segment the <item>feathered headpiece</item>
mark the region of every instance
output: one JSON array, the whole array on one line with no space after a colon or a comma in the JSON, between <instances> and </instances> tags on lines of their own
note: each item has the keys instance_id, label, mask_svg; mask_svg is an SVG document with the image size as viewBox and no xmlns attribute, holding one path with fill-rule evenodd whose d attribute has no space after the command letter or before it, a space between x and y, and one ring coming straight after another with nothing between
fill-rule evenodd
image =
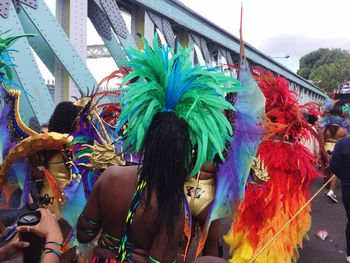
<instances>
[{"instance_id":1,"label":"feathered headpiece","mask_svg":"<svg viewBox=\"0 0 350 263\"><path fill-rule=\"evenodd\" d=\"M235 97L229 99L235 106L238 112L235 112L232 125L234 125L234 135L225 161L219 165L217 174L215 195L207 221L202 231L202 235L200 239L196 254L197 257L204 247L211 222L217 219L231 216L237 205L243 198L248 177L251 168L264 132L264 128L263 124L265 115L265 98L251 74L249 65L245 55L244 44L242 30L242 21L241 19L240 38L240 61L237 68L238 72L238 77L241 87L241 91L237 93Z\"/></svg>"},{"instance_id":2,"label":"feathered headpiece","mask_svg":"<svg viewBox=\"0 0 350 263\"><path fill-rule=\"evenodd\" d=\"M194 68L189 59L191 49L184 49L178 45L176 54L166 46L159 47L157 34L155 34L152 48L143 38L144 46L144 52L133 49L129 51L132 57L128 65L134 70L125 77L123 84L131 82L125 89L125 93L121 100L122 110L119 127L122 127L127 121L128 129L123 147L131 152L140 150L147 130L155 114L159 112L175 112L178 117L186 121L189 126L189 132L193 149L197 146L197 159L191 175L196 174L205 161L212 161L216 153L223 159L222 152L225 147L225 141L230 139L232 132L231 126L225 117L223 110L234 110L233 106L225 100L224 94L236 91L239 86L238 81L229 76L225 76L220 70L207 68L198 66Z\"/></svg>"},{"instance_id":3,"label":"feathered headpiece","mask_svg":"<svg viewBox=\"0 0 350 263\"><path fill-rule=\"evenodd\" d=\"M255 78L257 79L259 86L266 98L266 117L273 123L281 125L282 129L277 129L279 134L289 138L296 142L297 142L300 137L304 136L305 128L309 127L305 119L302 115L302 112L298 104L297 98L298 94L295 92L289 89L289 84L288 80L280 76L274 76L272 72L262 69L255 68L256 74Z\"/></svg>"},{"instance_id":4,"label":"feathered headpiece","mask_svg":"<svg viewBox=\"0 0 350 263\"><path fill-rule=\"evenodd\" d=\"M305 112L308 114L306 115L312 115L316 117L317 119L320 115L321 117L322 112L321 107L318 103L314 102L309 102L302 105L300 105L300 109Z\"/></svg>"}]
</instances>

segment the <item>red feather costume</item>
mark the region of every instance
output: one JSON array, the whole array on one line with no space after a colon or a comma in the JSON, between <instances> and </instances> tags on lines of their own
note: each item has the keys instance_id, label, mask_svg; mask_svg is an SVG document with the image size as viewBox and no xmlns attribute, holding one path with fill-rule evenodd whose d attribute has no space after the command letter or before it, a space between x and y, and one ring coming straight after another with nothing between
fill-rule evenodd
<instances>
[{"instance_id":1,"label":"red feather costume","mask_svg":"<svg viewBox=\"0 0 350 263\"><path fill-rule=\"evenodd\" d=\"M289 89L289 84L287 80L281 77L276 77L267 71L260 70L254 73L266 98L266 118L284 128L273 135L265 138L258 150L258 154L267 171L270 178L268 182L263 182L259 185L255 184L249 185L246 191L245 197L239 208L231 229L225 239L230 246L233 256L231 262L250 262L259 251L288 221L307 201L310 196L309 188L312 181L318 175L314 167L314 157L304 146L299 143L301 137L307 136L309 126L302 115L296 99L295 93ZM311 225L310 206L307 206L269 246L258 255L254 262L275 263L291 262L298 256L297 248L302 245L302 241Z\"/></svg>"}]
</instances>

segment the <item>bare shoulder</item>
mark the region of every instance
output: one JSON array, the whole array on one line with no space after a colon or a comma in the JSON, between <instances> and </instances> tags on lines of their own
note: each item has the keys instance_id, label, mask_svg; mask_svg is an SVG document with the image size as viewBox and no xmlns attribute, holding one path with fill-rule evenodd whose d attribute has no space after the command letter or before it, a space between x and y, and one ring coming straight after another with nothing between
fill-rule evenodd
<instances>
[{"instance_id":1,"label":"bare shoulder","mask_svg":"<svg viewBox=\"0 0 350 263\"><path fill-rule=\"evenodd\" d=\"M127 181L134 180L138 172L139 168L138 166L113 166L108 168L104 171L100 177L97 182L101 184L111 183L116 181L120 183L124 181Z\"/></svg>"},{"instance_id":2,"label":"bare shoulder","mask_svg":"<svg viewBox=\"0 0 350 263\"><path fill-rule=\"evenodd\" d=\"M341 138L345 137L349 135L347 129L346 129L342 127L339 129L339 137Z\"/></svg>"}]
</instances>

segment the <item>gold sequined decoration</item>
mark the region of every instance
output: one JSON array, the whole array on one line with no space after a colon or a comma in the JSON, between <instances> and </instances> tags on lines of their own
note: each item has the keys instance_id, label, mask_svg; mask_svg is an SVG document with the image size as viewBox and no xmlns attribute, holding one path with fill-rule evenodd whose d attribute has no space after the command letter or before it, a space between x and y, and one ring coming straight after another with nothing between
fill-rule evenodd
<instances>
[{"instance_id":1,"label":"gold sequined decoration","mask_svg":"<svg viewBox=\"0 0 350 263\"><path fill-rule=\"evenodd\" d=\"M62 134L54 132L47 133L42 133L33 135L23 140L14 146L8 153L5 157L3 162L0 168L0 184L5 182L5 176L8 170L12 163L21 158L25 158L31 156L36 153L41 151L48 150L62 150L65 144L69 148L71 147L70 144L73 138L73 137L66 134Z\"/></svg>"},{"instance_id":2,"label":"gold sequined decoration","mask_svg":"<svg viewBox=\"0 0 350 263\"><path fill-rule=\"evenodd\" d=\"M94 141L94 145L87 145L89 144L84 145L92 150L92 153L87 153L79 157L86 157L89 159L89 163L85 164L78 164L95 170L106 169L111 166L120 165L125 165L125 161L119 156L117 156L117 152L112 144L99 144L98 142Z\"/></svg>"},{"instance_id":3,"label":"gold sequined decoration","mask_svg":"<svg viewBox=\"0 0 350 263\"><path fill-rule=\"evenodd\" d=\"M260 159L260 156L256 157L255 157L253 165L251 168L252 174L255 182L259 184L266 182L270 179L268 172L264 164Z\"/></svg>"}]
</instances>

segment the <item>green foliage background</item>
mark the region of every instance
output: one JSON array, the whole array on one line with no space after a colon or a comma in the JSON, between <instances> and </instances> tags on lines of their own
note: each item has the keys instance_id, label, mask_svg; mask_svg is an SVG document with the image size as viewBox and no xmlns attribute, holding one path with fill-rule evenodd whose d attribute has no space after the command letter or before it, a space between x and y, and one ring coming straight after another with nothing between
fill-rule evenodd
<instances>
[{"instance_id":1,"label":"green foliage background","mask_svg":"<svg viewBox=\"0 0 350 263\"><path fill-rule=\"evenodd\" d=\"M350 54L348 50L336 49L321 48L304 56L300 60L300 68L297 73L301 76L309 80L312 80L315 85L319 87L323 90L327 92L331 92L341 84L345 80L350 79Z\"/></svg>"}]
</instances>

